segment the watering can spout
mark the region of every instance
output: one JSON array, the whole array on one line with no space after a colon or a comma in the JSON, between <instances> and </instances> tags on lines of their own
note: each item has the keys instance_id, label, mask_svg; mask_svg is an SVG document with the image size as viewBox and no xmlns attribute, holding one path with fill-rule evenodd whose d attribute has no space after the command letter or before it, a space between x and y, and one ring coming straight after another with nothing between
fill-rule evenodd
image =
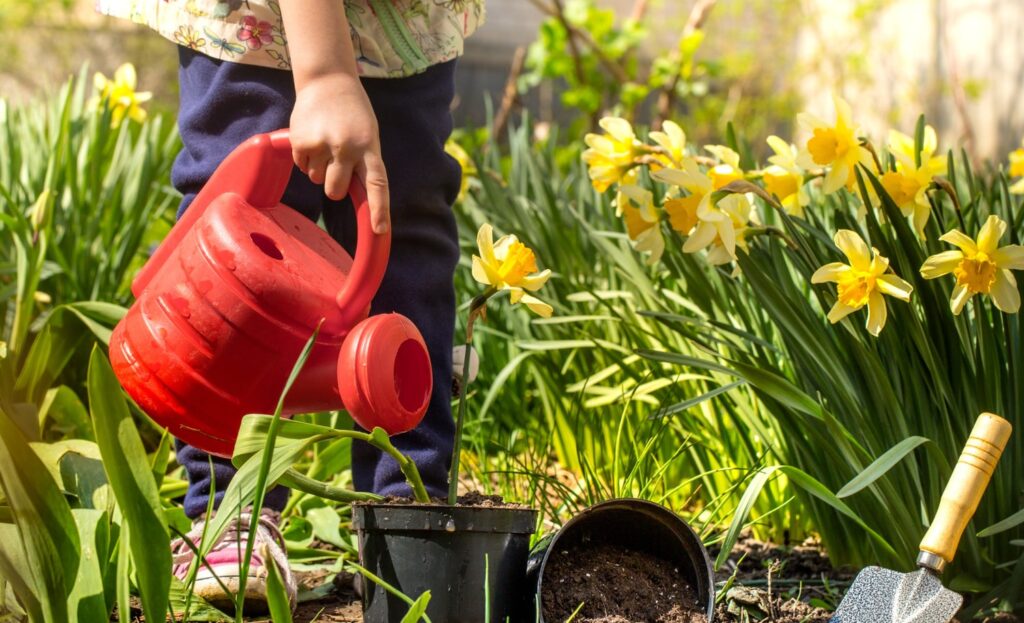
<instances>
[{"instance_id":1,"label":"watering can spout","mask_svg":"<svg viewBox=\"0 0 1024 623\"><path fill-rule=\"evenodd\" d=\"M432 388L432 370L424 341L411 321L395 313L367 317L372 300L384 276L390 248L390 234L373 233L365 188L357 177L348 189L358 228L354 259L318 225L280 202L294 167L287 129L250 138L225 159L135 279L132 289L137 299L110 338L110 358L122 386L151 417L183 441L219 456L230 456L241 420L248 413L272 413L293 365L311 334L320 325L319 336L283 408L284 415L347 408L354 419L367 430L379 426L392 435L414 428L424 416Z\"/></svg>"}]
</instances>

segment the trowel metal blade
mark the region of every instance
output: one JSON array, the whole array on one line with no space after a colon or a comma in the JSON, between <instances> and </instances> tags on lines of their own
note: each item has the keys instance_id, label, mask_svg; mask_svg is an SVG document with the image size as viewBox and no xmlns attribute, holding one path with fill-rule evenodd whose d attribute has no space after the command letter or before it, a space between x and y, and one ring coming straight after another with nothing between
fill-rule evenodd
<instances>
[{"instance_id":1,"label":"trowel metal blade","mask_svg":"<svg viewBox=\"0 0 1024 623\"><path fill-rule=\"evenodd\" d=\"M860 572L829 623L948 623L961 607L963 599L961 595L942 586L941 581L932 573L923 569L910 573L902 573L878 567L867 567Z\"/></svg>"}]
</instances>

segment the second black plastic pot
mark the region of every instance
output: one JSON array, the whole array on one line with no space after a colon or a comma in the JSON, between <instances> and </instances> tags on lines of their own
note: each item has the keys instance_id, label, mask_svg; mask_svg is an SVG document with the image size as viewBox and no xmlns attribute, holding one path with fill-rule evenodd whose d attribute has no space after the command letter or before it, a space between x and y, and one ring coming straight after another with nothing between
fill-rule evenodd
<instances>
[{"instance_id":1,"label":"second black plastic pot","mask_svg":"<svg viewBox=\"0 0 1024 623\"><path fill-rule=\"evenodd\" d=\"M360 504L353 506L352 524L358 536L360 562L363 567L413 599L429 589L432 595L426 613L433 621L453 623L481 623L489 615L490 621L522 621L529 604L526 570L530 538L535 529L537 513L531 509L492 507L457 507L410 504L406 505ZM406 602L375 582L363 581L364 622L369 623L400 623L409 608Z\"/></svg>"},{"instance_id":2,"label":"second black plastic pot","mask_svg":"<svg viewBox=\"0 0 1024 623\"><path fill-rule=\"evenodd\" d=\"M557 582L558 578L545 577L545 569L551 553L602 544L619 546L634 551L640 551L674 563L688 583L697 590L699 602L704 605L707 619L711 623L714 612L715 593L713 572L710 558L698 535L677 515L665 507L644 500L623 498L611 500L594 505L572 518L553 536L542 541L530 556L528 570L531 586L535 594L534 606L538 623L545 623L539 603L546 582Z\"/></svg>"}]
</instances>

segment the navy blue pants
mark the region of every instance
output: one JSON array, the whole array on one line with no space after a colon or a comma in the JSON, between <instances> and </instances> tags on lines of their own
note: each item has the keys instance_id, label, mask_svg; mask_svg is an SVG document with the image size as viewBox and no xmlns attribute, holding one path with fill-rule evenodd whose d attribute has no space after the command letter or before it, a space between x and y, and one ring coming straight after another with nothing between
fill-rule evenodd
<instances>
[{"instance_id":1,"label":"navy blue pants","mask_svg":"<svg viewBox=\"0 0 1024 623\"><path fill-rule=\"evenodd\" d=\"M456 226L451 207L459 189L461 173L458 163L442 149L452 129L450 105L454 95L454 60L409 78L362 80L378 121L383 159L389 179L392 232L392 247L387 272L371 307L371 313L399 312L410 318L423 334L432 360L434 379L433 392L424 421L417 429L394 438L395 446L416 462L430 494L444 496L455 430L450 411L455 299L453 277L459 254ZM239 144L250 136L287 127L296 96L291 72L216 60L179 46L180 110L178 120L183 147L172 168L172 183L183 195L179 218L220 162ZM356 237L354 214L347 201L333 202L296 167L282 201L314 220L322 215L329 234L352 253ZM205 511L214 476L217 503L235 471L229 460L213 457L213 475L207 453L178 442L176 457L187 473L189 485L184 504L186 514L193 519ZM394 460L358 440L353 446L352 467L355 488L387 495L409 495L409 489ZM289 492L281 486L268 492L265 506L282 510Z\"/></svg>"}]
</instances>

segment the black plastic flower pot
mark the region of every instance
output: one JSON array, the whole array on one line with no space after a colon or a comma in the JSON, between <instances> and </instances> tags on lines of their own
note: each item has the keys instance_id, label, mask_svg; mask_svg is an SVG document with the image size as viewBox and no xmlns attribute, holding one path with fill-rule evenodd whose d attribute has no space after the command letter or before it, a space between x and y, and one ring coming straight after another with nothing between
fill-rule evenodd
<instances>
[{"instance_id":1,"label":"black plastic flower pot","mask_svg":"<svg viewBox=\"0 0 1024 623\"><path fill-rule=\"evenodd\" d=\"M526 569L530 540L536 526L537 512L531 509L495 507L458 507L412 504L359 504L353 506L352 526L357 532L361 566L414 600L428 589L432 595L426 613L433 621L452 623L480 623L488 619L497 622L522 621L531 605ZM407 603L377 583L364 579L362 593L365 623L400 623L409 608Z\"/></svg>"},{"instance_id":2,"label":"black plastic flower pot","mask_svg":"<svg viewBox=\"0 0 1024 623\"><path fill-rule=\"evenodd\" d=\"M697 590L699 602L704 606L708 622L712 622L715 602L714 576L711 561L706 549L697 534L676 514L664 507L648 501L636 499L614 499L594 505L569 520L557 533L541 541L530 555L528 566L528 578L534 593L533 606L538 623L561 623L553 621L545 622L540 605L545 585L557 583L559 578L545 576L545 570L552 552L570 552L575 549L599 544L619 546L629 550L643 552L674 563L682 578Z\"/></svg>"}]
</instances>

